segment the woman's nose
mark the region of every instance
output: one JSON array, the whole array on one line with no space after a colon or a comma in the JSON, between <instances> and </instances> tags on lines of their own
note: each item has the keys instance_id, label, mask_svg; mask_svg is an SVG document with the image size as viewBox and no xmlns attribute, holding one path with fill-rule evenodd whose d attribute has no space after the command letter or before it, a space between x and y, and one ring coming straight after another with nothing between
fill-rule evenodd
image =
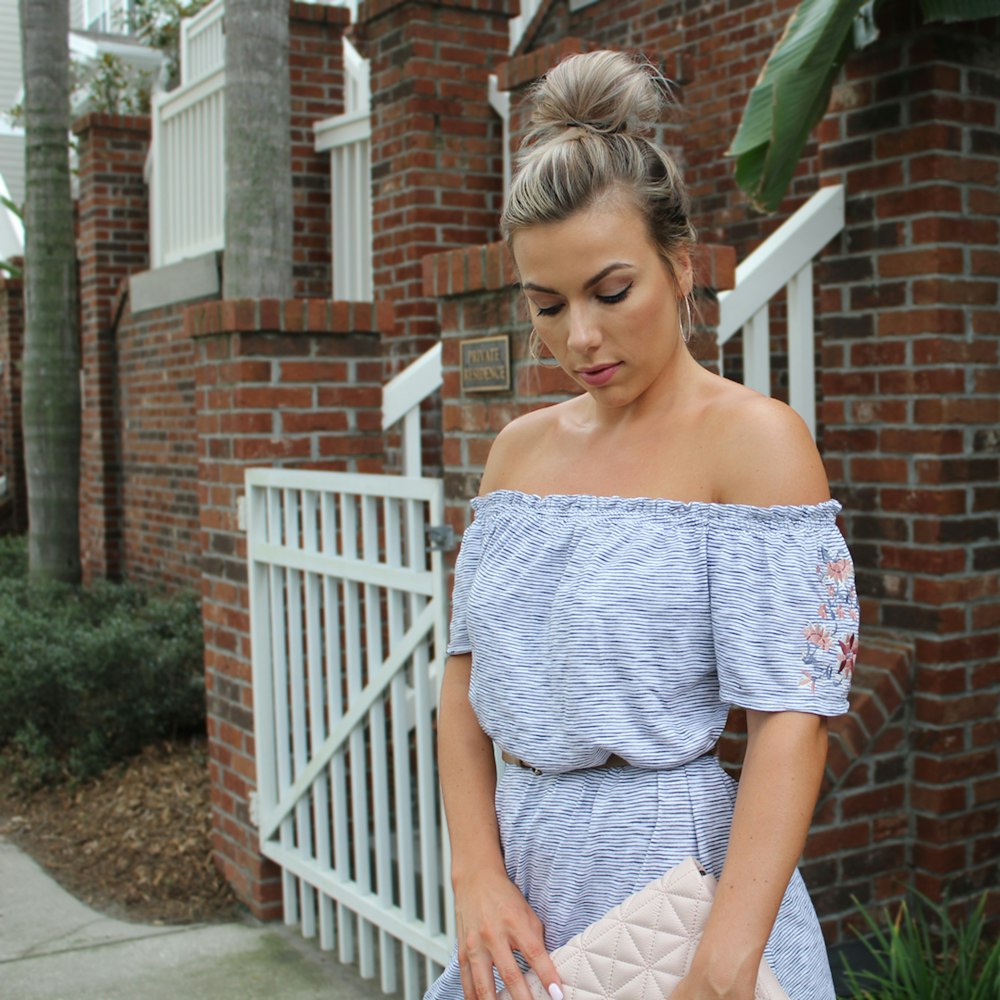
<instances>
[{"instance_id":1,"label":"woman's nose","mask_svg":"<svg viewBox=\"0 0 1000 1000\"><path fill-rule=\"evenodd\" d=\"M568 319L569 326L568 339L568 346L574 351L581 354L585 354L590 352L599 345L601 338L600 330L591 311L585 308L570 308Z\"/></svg>"}]
</instances>

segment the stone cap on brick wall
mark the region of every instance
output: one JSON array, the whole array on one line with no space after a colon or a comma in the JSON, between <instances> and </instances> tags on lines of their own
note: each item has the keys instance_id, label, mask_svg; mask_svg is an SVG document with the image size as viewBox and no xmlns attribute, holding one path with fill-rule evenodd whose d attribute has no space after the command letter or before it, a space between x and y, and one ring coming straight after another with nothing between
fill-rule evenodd
<instances>
[{"instance_id":1,"label":"stone cap on brick wall","mask_svg":"<svg viewBox=\"0 0 1000 1000\"><path fill-rule=\"evenodd\" d=\"M114 114L99 112L89 112L76 119L71 126L71 131L78 135L92 129L101 129L105 131L112 131L129 132L148 136L151 132L151 120L149 116L141 115L134 115Z\"/></svg>"},{"instance_id":2,"label":"stone cap on brick wall","mask_svg":"<svg viewBox=\"0 0 1000 1000\"><path fill-rule=\"evenodd\" d=\"M444 297L499 290L516 285L517 277L513 262L503 241L490 244L463 248L425 256L423 260L423 289L425 296ZM702 244L695 247L693 258L696 288L717 291L732 289L735 284L735 251L732 247L714 244Z\"/></svg>"},{"instance_id":3,"label":"stone cap on brick wall","mask_svg":"<svg viewBox=\"0 0 1000 1000\"><path fill-rule=\"evenodd\" d=\"M493 12L507 15L512 18L517 16L520 7L519 0L434 0L433 4L425 2L421 3L414 3L410 0L365 0L358 7L357 23L362 24L385 14L402 5L419 6L451 7L477 12Z\"/></svg>"},{"instance_id":4,"label":"stone cap on brick wall","mask_svg":"<svg viewBox=\"0 0 1000 1000\"><path fill-rule=\"evenodd\" d=\"M289 4L289 17L294 20L311 21L340 24L346 28L350 23L351 19L350 9L346 6L335 6L291 0Z\"/></svg>"},{"instance_id":5,"label":"stone cap on brick wall","mask_svg":"<svg viewBox=\"0 0 1000 1000\"><path fill-rule=\"evenodd\" d=\"M319 299L264 299L220 300L196 304L185 310L184 322L186 336L203 337L223 334L269 332L323 334L348 334L360 332L392 333L394 326L394 310L391 301L354 302Z\"/></svg>"},{"instance_id":6,"label":"stone cap on brick wall","mask_svg":"<svg viewBox=\"0 0 1000 1000\"><path fill-rule=\"evenodd\" d=\"M597 45L569 35L556 42L512 58L497 67L498 86L501 91L515 90L535 81L554 65L567 56L597 49Z\"/></svg>"}]
</instances>

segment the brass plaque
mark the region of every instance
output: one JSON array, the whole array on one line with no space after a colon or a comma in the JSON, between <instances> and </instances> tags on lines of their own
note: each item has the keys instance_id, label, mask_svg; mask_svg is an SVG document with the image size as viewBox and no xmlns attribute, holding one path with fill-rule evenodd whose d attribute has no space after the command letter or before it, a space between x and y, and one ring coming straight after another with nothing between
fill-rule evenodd
<instances>
[{"instance_id":1,"label":"brass plaque","mask_svg":"<svg viewBox=\"0 0 1000 1000\"><path fill-rule=\"evenodd\" d=\"M462 391L470 392L509 391L511 386L510 346L510 335L499 335L489 337L477 338L460 341L461 354L460 363Z\"/></svg>"}]
</instances>

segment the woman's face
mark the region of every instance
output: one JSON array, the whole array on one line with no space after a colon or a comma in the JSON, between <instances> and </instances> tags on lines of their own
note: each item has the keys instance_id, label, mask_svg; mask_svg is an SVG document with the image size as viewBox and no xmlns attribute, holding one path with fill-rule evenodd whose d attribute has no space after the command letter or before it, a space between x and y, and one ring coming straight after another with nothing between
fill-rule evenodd
<instances>
[{"instance_id":1,"label":"woman's face","mask_svg":"<svg viewBox=\"0 0 1000 1000\"><path fill-rule=\"evenodd\" d=\"M627 197L613 193L564 220L518 230L512 238L512 249L537 335L567 373L600 404L617 408L638 400L663 377L679 349L684 350L678 318L679 300L691 287L690 267L686 259L679 262L676 282L648 236L643 216Z\"/></svg>"}]
</instances>

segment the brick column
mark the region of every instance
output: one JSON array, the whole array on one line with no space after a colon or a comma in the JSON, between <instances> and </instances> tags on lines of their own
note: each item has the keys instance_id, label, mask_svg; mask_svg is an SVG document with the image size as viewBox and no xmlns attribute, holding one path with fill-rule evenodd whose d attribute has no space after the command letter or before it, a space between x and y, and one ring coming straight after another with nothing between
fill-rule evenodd
<instances>
[{"instance_id":1,"label":"brick column","mask_svg":"<svg viewBox=\"0 0 1000 1000\"><path fill-rule=\"evenodd\" d=\"M279 871L258 853L258 834L250 819L249 800L256 783L245 533L238 527L237 502L244 489L244 472L251 466L289 466L365 472L382 471L380 337L392 324L391 306L316 300L241 300L200 304L187 309L184 323L195 344L196 398L198 427L200 538L209 744L216 863L243 901L258 918L274 918L281 912Z\"/></svg>"},{"instance_id":2,"label":"brick column","mask_svg":"<svg viewBox=\"0 0 1000 1000\"><path fill-rule=\"evenodd\" d=\"M80 272L81 334L83 393L81 471L81 558L84 580L121 575L121 527L120 468L115 425L115 395L116 365L112 307L122 278L148 267L148 203L143 171L150 135L149 119L141 117L89 114L72 126L79 143L78 255Z\"/></svg>"},{"instance_id":3,"label":"brick column","mask_svg":"<svg viewBox=\"0 0 1000 1000\"><path fill-rule=\"evenodd\" d=\"M0 473L7 477L7 495L0 497L0 534L19 534L27 531L27 499L21 414L21 365L24 329L23 284L20 278L7 277L0 280L0 380Z\"/></svg>"},{"instance_id":4,"label":"brick column","mask_svg":"<svg viewBox=\"0 0 1000 1000\"><path fill-rule=\"evenodd\" d=\"M397 371L436 342L438 335L436 303L423 292L421 258L429 252L495 240L502 196L501 123L487 102L488 78L494 63L507 55L509 18L517 14L516 0L366 0L359 12L370 58L373 111L371 149L373 184L373 263L376 294L399 303L396 330L385 346L389 375Z\"/></svg>"},{"instance_id":5,"label":"brick column","mask_svg":"<svg viewBox=\"0 0 1000 1000\"><path fill-rule=\"evenodd\" d=\"M293 274L295 295L304 298L329 298L332 293L331 203L329 153L316 153L313 126L319 121L344 112L344 78L342 37L350 22L350 12L347 8L292 1L289 7L289 63L291 110L291 143L293 202Z\"/></svg>"},{"instance_id":6,"label":"brick column","mask_svg":"<svg viewBox=\"0 0 1000 1000\"><path fill-rule=\"evenodd\" d=\"M880 40L851 59L820 132L825 183L842 182L848 192L847 227L821 267L826 452L838 466L866 627L883 626L911 644L915 655L909 832L917 887L937 897L947 888L955 901L989 888L997 895L996 869L1000 846L1000 721L1000 542L998 321L1000 180L1000 76L995 57L1000 18L970 24L921 26L914 6L899 3L882 10Z\"/></svg>"}]
</instances>

